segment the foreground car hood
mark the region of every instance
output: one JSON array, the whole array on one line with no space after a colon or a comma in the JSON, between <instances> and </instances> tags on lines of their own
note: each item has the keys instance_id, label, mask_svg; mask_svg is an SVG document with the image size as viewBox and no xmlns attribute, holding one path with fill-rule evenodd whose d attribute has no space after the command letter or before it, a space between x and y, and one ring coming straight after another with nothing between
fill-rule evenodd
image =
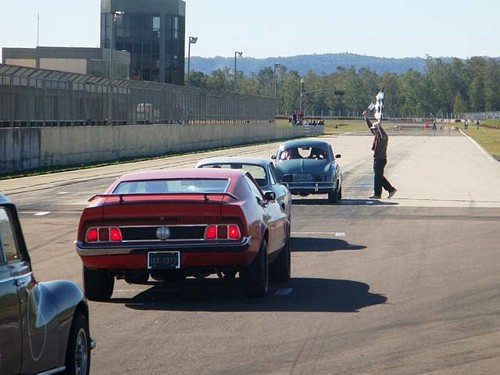
<instances>
[{"instance_id":1,"label":"foreground car hood","mask_svg":"<svg viewBox=\"0 0 500 375\"><path fill-rule=\"evenodd\" d=\"M332 164L329 160L301 159L293 159L285 161L276 163L276 170L280 176L287 174L301 174L305 173L310 174L321 174L328 173L329 169L334 166Z\"/></svg>"}]
</instances>

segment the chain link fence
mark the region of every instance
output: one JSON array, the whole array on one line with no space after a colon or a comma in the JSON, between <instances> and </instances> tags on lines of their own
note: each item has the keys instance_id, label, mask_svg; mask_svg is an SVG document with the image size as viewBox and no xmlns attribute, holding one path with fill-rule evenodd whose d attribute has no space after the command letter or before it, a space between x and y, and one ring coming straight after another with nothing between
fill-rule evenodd
<instances>
[{"instance_id":1,"label":"chain link fence","mask_svg":"<svg viewBox=\"0 0 500 375\"><path fill-rule=\"evenodd\" d=\"M0 127L28 127L51 126L153 124L188 123L208 124L213 123L255 123L274 122L275 106L275 98L228 93L174 85L143 81L114 79L95 76L0 64Z\"/></svg>"}]
</instances>

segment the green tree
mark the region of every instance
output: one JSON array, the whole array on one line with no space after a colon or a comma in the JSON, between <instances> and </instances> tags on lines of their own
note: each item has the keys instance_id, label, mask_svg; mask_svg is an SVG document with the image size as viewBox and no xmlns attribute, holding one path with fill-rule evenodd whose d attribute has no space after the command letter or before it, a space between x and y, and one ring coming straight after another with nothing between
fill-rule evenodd
<instances>
[{"instance_id":1,"label":"green tree","mask_svg":"<svg viewBox=\"0 0 500 375\"><path fill-rule=\"evenodd\" d=\"M292 70L283 74L279 92L280 96L280 100L282 104L283 114L291 115L293 112L299 108L300 86L300 77L297 71Z\"/></svg>"},{"instance_id":2,"label":"green tree","mask_svg":"<svg viewBox=\"0 0 500 375\"><path fill-rule=\"evenodd\" d=\"M410 70L400 77L401 85L399 116L406 117L424 117L427 115L424 104L422 103L424 87L422 74L414 70Z\"/></svg>"},{"instance_id":3,"label":"green tree","mask_svg":"<svg viewBox=\"0 0 500 375\"><path fill-rule=\"evenodd\" d=\"M400 75L387 72L379 75L367 69L339 68L330 74L317 74L311 70L301 77L296 70L289 71L286 66L280 65L274 77L274 67L267 67L248 76L244 75L242 71L238 71L236 91L241 94L274 96L275 81L277 90L277 107L280 114L290 115L299 108L301 101L301 79L305 80L302 96L302 105L307 115L360 116L362 112L374 98L377 91L384 87L386 92L385 113L386 117L426 117L432 114L445 117L452 113L462 113L470 111L498 111L500 107L500 64L498 60L476 57L466 60L454 59L449 63L428 56L426 71L422 73L410 70ZM190 77L190 86L199 87L228 92L234 92L234 78L232 69L226 68L212 72L209 76L193 71ZM344 96L335 95L335 90L344 90Z\"/></svg>"},{"instance_id":4,"label":"green tree","mask_svg":"<svg viewBox=\"0 0 500 375\"><path fill-rule=\"evenodd\" d=\"M468 60L468 67L470 71L471 79L469 86L469 109L474 112L485 111L485 86L486 64L483 58L478 57L474 57Z\"/></svg>"},{"instance_id":5,"label":"green tree","mask_svg":"<svg viewBox=\"0 0 500 375\"><path fill-rule=\"evenodd\" d=\"M490 58L486 63L484 77L484 111L496 111L500 109L500 63Z\"/></svg>"},{"instance_id":6,"label":"green tree","mask_svg":"<svg viewBox=\"0 0 500 375\"><path fill-rule=\"evenodd\" d=\"M461 114L467 111L467 108L466 103L463 99L460 93L457 93L457 94L455 98L453 109L453 113L459 115L461 118Z\"/></svg>"},{"instance_id":7,"label":"green tree","mask_svg":"<svg viewBox=\"0 0 500 375\"><path fill-rule=\"evenodd\" d=\"M232 73L229 68L225 67L223 70L219 69L212 72L210 76L206 80L206 88L221 91L225 91L229 92L232 88Z\"/></svg>"},{"instance_id":8,"label":"green tree","mask_svg":"<svg viewBox=\"0 0 500 375\"><path fill-rule=\"evenodd\" d=\"M191 71L189 76L189 80L188 85L192 87L206 88L207 86L206 81L208 77L203 73L201 72L195 71Z\"/></svg>"}]
</instances>

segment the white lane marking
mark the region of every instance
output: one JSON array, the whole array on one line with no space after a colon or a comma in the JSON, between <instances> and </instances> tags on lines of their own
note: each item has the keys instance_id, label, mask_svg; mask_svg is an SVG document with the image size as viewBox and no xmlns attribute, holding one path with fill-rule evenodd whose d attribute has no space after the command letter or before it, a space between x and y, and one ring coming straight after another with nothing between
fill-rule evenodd
<instances>
[{"instance_id":1,"label":"white lane marking","mask_svg":"<svg viewBox=\"0 0 500 375\"><path fill-rule=\"evenodd\" d=\"M19 211L19 214L27 215L44 216L50 214L50 212L46 212L32 211Z\"/></svg>"},{"instance_id":2,"label":"white lane marking","mask_svg":"<svg viewBox=\"0 0 500 375\"><path fill-rule=\"evenodd\" d=\"M283 289L279 289L273 294L276 296L285 296L291 294L293 290L293 288L281 288Z\"/></svg>"},{"instance_id":3,"label":"white lane marking","mask_svg":"<svg viewBox=\"0 0 500 375\"><path fill-rule=\"evenodd\" d=\"M58 195L62 195L69 194L69 192L62 191L57 193Z\"/></svg>"},{"instance_id":4,"label":"white lane marking","mask_svg":"<svg viewBox=\"0 0 500 375\"><path fill-rule=\"evenodd\" d=\"M330 236L333 234L334 237L346 237L346 232L301 232L296 231L298 232L292 232L292 236L300 236L311 235L326 236Z\"/></svg>"}]
</instances>

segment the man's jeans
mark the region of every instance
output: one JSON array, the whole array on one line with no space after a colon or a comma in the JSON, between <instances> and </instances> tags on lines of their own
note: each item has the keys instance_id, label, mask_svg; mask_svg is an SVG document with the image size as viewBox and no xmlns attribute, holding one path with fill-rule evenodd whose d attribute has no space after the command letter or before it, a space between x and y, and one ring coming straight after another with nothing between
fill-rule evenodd
<instances>
[{"instance_id":1,"label":"man's jeans","mask_svg":"<svg viewBox=\"0 0 500 375\"><path fill-rule=\"evenodd\" d=\"M377 196L381 196L382 192L382 188L389 192L394 191L394 188L384 176L384 169L388 159L374 159L373 165L374 175L374 194Z\"/></svg>"}]
</instances>

